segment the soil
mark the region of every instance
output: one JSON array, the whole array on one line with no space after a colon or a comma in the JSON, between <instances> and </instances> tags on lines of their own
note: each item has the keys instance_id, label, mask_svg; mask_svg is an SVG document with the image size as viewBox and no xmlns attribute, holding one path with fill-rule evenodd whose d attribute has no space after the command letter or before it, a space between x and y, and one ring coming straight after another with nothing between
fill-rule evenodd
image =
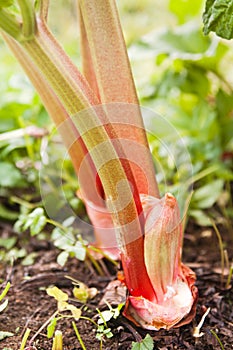
<instances>
[{"instance_id":1,"label":"soil","mask_svg":"<svg viewBox=\"0 0 233 350\"><path fill-rule=\"evenodd\" d=\"M226 268L222 276L220 250L217 236L212 229L201 229L190 224L184 238L184 248L183 261L194 270L197 276L197 285L199 292L199 296L196 316L191 323L177 329L156 331L147 331L136 327L129 321L121 315L116 319L109 321L108 324L114 336L109 339L105 338L102 345L102 350L124 350L132 348L132 342L140 342L149 332L154 342L154 349L166 350L175 349L233 349L233 288L231 284L226 288L226 281L229 272ZM11 287L8 293L9 304L6 310L0 314L0 331L11 331L14 335L0 341L0 350L6 349L19 350L23 335L27 327L31 329L29 340L51 316L56 310L56 300L47 294L45 290L48 286L55 285L67 293L72 299L72 292L73 286L71 280L64 277L68 275L98 290L98 294L83 306L76 301L71 301L75 306L82 307L82 316L96 320L97 313L96 308L103 310L108 307L99 305L109 283L116 278L116 268L107 261L102 262L105 272L105 276L100 276L92 265L72 259L62 268L56 263L57 249L48 242L31 238L26 248L28 252L35 251L37 255L34 264L30 266L22 266L21 261L16 261L13 266L6 266L0 265L2 280L11 280ZM87 350L101 349L100 343L96 338L96 328L89 319L81 319L75 322ZM61 330L63 335L63 350L75 350L82 349L72 326L72 319L63 317L57 324L57 329ZM45 350L52 350L52 339L47 339L46 326L35 339L30 349ZM228 254L229 262L233 257L233 233L220 228L223 241ZM193 337L193 329L200 321L207 308L211 310L206 317L201 330L202 336L198 338ZM12 233L9 225L1 224L2 230Z\"/></svg>"}]
</instances>

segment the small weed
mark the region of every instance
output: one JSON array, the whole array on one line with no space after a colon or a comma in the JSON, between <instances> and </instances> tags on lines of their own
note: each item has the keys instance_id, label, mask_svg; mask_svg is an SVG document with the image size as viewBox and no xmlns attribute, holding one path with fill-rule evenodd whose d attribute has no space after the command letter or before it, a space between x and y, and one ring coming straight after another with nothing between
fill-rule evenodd
<instances>
[{"instance_id":1,"label":"small weed","mask_svg":"<svg viewBox=\"0 0 233 350\"><path fill-rule=\"evenodd\" d=\"M62 350L63 348L63 343L62 332L58 330L55 333L55 335L53 339L53 343L52 350Z\"/></svg>"},{"instance_id":2,"label":"small weed","mask_svg":"<svg viewBox=\"0 0 233 350\"><path fill-rule=\"evenodd\" d=\"M154 344L153 339L148 333L145 338L140 342L132 342L132 350L153 350L154 348Z\"/></svg>"},{"instance_id":3,"label":"small weed","mask_svg":"<svg viewBox=\"0 0 233 350\"><path fill-rule=\"evenodd\" d=\"M50 238L55 246L61 251L57 257L57 263L62 266L65 265L69 257L77 259L81 261L90 261L95 268L99 275L104 275L104 272L100 263L95 259L94 254L100 254L111 261L114 265L116 262L106 256L101 250L94 247L81 237L78 230L73 225L75 220L74 216L69 217L61 223L46 217L43 207L34 208L34 210L30 212L30 207L22 206L20 215L14 226L14 230L19 233L21 233L29 229L31 236L37 236L42 233L47 223L54 226ZM31 262L33 262L33 256L29 256L24 262L24 264ZM22 257L25 257L26 253L25 251Z\"/></svg>"},{"instance_id":4,"label":"small weed","mask_svg":"<svg viewBox=\"0 0 233 350\"><path fill-rule=\"evenodd\" d=\"M210 330L211 333L215 338L218 342L222 350L225 350L223 345L220 339L214 330Z\"/></svg>"},{"instance_id":5,"label":"small weed","mask_svg":"<svg viewBox=\"0 0 233 350\"><path fill-rule=\"evenodd\" d=\"M7 282L6 286L5 287L0 296L0 302L4 299L7 294L10 288L10 282ZM0 340L4 339L4 338L13 336L14 334L11 332L4 331L0 331ZM0 304L0 313L4 311L8 305L8 299L5 299L6 300L1 303L3 304Z\"/></svg>"},{"instance_id":6,"label":"small weed","mask_svg":"<svg viewBox=\"0 0 233 350\"><path fill-rule=\"evenodd\" d=\"M68 318L77 321L80 319L84 319L89 321L94 324L94 326L98 328L98 324L90 318L82 316L82 310L69 302L69 298L68 294L64 292L57 287L53 286L46 289L48 295L53 297L57 302L57 309L50 317L38 330L29 341L29 346L25 349L29 350L33 349L33 344L36 338L46 326L47 328L47 337L50 338L54 337L53 340L53 346L52 350L62 350L62 337L61 332L55 330L59 321L64 318ZM76 335L81 345L83 350L86 349L84 345L77 329L76 325L73 320L72 323ZM27 339L29 335L29 329L25 334L22 342L20 350L24 350ZM87 291L88 287L82 283L82 288ZM77 283L81 286L81 282L75 281Z\"/></svg>"},{"instance_id":7,"label":"small weed","mask_svg":"<svg viewBox=\"0 0 233 350\"><path fill-rule=\"evenodd\" d=\"M21 343L20 350L24 350L29 336L30 335L30 331L31 331L28 327L25 332Z\"/></svg>"},{"instance_id":8,"label":"small weed","mask_svg":"<svg viewBox=\"0 0 233 350\"><path fill-rule=\"evenodd\" d=\"M199 338L203 336L204 334L205 333L201 332L200 331L204 323L206 317L209 313L210 312L210 308L209 307L203 315L199 323L195 328L194 326L193 335L195 338Z\"/></svg>"}]
</instances>

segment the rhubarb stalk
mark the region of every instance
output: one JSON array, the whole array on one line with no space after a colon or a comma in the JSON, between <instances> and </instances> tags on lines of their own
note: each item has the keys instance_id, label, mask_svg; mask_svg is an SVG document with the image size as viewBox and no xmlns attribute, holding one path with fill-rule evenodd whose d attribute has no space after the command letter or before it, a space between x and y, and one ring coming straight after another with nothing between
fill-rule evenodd
<instances>
[{"instance_id":1,"label":"rhubarb stalk","mask_svg":"<svg viewBox=\"0 0 233 350\"><path fill-rule=\"evenodd\" d=\"M17 0L22 15L20 21L4 9L0 8L0 26L6 33L5 38L39 92L47 108L58 126L65 121L71 127L75 141L70 151L73 162L77 160L76 171L80 172L84 158L88 159L86 165L91 174L93 180L98 172L98 190L90 192L87 185L81 181L82 195L90 213L92 208L93 220L100 221L109 211L111 218L106 221L114 229L121 254L125 282L129 291L124 314L136 324L148 329L170 328L189 322L194 316L198 290L194 287L195 275L190 269L181 263L182 245L182 228L178 205L175 198L169 193L160 199L142 119L115 3L113 0L86 1L80 0L79 6L85 79L62 49L49 30L46 23L48 0L42 0L39 15L35 11L30 0ZM63 135L65 140L70 131L67 125ZM47 100L41 86L51 98L52 104ZM59 116L55 116L54 107L59 111ZM25 67L24 57L28 63L29 68ZM75 155L76 150L80 151L80 156ZM95 216L100 208L100 217ZM91 200L95 206L90 207ZM89 71L86 64L90 65Z\"/></svg>"},{"instance_id":2,"label":"rhubarb stalk","mask_svg":"<svg viewBox=\"0 0 233 350\"><path fill-rule=\"evenodd\" d=\"M25 36L21 31L15 38L20 38L19 43L29 56L33 63L37 66L38 70L55 94L66 111L70 116L82 139L95 165L102 183L104 190L107 207L110 211L124 252L128 251L126 241L138 242L137 249L132 250L131 255L133 264L137 265L137 269L132 269L128 282L131 286L132 295L140 295L142 291L150 300L154 298L154 292L147 274L143 260L143 237L142 226L139 219L139 215L141 212L141 205L138 192L135 185L133 194L130 183L135 184L135 180L132 175L130 167L125 163L127 169L126 173L115 149L106 131L101 122L101 116L104 112L101 107L98 115L93 107L97 100L85 80L75 67L54 38L44 22L41 18L36 16L32 19L31 12L25 11L24 16L22 18L25 22L35 20L34 25L28 26L32 31ZM28 0L21 0L29 6L31 2ZM82 110L86 112L81 115L77 114ZM4 31L5 28L4 23L0 23ZM27 7L21 6L21 12ZM7 28L8 35L12 33ZM111 128L112 135L115 131ZM123 149L120 154L124 154ZM109 174L114 174L114 176L109 176ZM131 261L128 266L132 266ZM110 120L107 124L111 125ZM120 146L118 141L118 150Z\"/></svg>"}]
</instances>

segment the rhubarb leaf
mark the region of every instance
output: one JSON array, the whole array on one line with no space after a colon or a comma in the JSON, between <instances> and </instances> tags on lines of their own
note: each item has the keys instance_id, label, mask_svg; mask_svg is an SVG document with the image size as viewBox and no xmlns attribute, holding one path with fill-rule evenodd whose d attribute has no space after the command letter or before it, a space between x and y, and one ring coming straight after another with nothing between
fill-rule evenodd
<instances>
[{"instance_id":1,"label":"rhubarb leaf","mask_svg":"<svg viewBox=\"0 0 233 350\"><path fill-rule=\"evenodd\" d=\"M205 10L203 15L204 31L203 29L205 35L209 34L212 30L214 32L219 36L229 40L233 38L233 0L207 0L206 3Z\"/></svg>"},{"instance_id":2,"label":"rhubarb leaf","mask_svg":"<svg viewBox=\"0 0 233 350\"><path fill-rule=\"evenodd\" d=\"M141 341L143 342L133 342L132 345L132 350L153 350L154 348L154 344L153 339L148 333L145 338Z\"/></svg>"}]
</instances>

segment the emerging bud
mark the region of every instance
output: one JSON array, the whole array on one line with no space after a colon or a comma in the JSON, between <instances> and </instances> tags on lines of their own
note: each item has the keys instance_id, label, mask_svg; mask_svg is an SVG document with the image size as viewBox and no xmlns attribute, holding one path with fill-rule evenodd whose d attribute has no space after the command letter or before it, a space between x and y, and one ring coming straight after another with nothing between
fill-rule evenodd
<instances>
[{"instance_id":1,"label":"emerging bud","mask_svg":"<svg viewBox=\"0 0 233 350\"><path fill-rule=\"evenodd\" d=\"M145 195L141 195L142 202L145 218L145 226L144 253L146 269L156 296L156 300L152 302L146 299L142 296L138 297L129 296L125 310L125 316L130 319L135 323L147 329L158 329L163 328L168 329L176 325L190 322L195 313L195 302L197 298L197 290L194 285L195 279L195 274L187 267L181 264L182 238L182 228L178 205L175 197L167 193L164 198L160 199Z\"/></svg>"}]
</instances>

